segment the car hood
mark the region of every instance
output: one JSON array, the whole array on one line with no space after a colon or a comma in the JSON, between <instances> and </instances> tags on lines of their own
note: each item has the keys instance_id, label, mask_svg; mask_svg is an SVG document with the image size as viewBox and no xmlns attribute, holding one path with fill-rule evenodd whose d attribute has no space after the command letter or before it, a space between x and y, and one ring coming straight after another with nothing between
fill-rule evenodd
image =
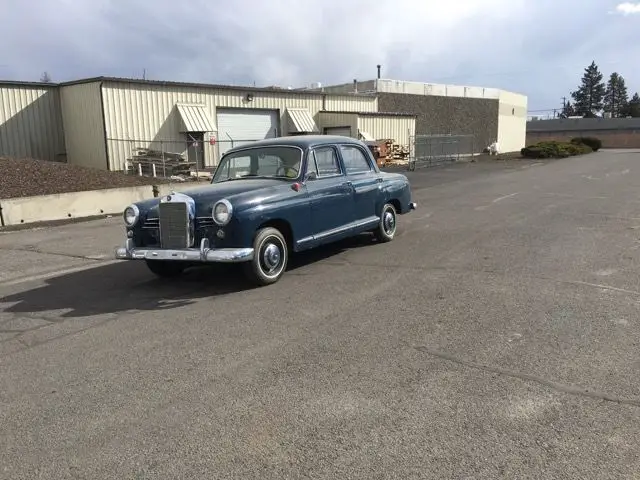
<instances>
[{"instance_id":1,"label":"car hood","mask_svg":"<svg viewBox=\"0 0 640 480\"><path fill-rule=\"evenodd\" d=\"M212 204L223 198L229 199L231 201L238 200L240 196L253 193L252 197L259 191L265 191L259 196L264 197L268 197L272 190L285 186L289 183L283 180L271 179L243 179L235 180L219 183L214 183L199 187L191 188L176 188L174 193L181 193L189 196L195 200L196 206L196 216L210 216ZM147 217L153 217L157 215L157 208L160 201L160 197L137 203L148 211Z\"/></svg>"}]
</instances>

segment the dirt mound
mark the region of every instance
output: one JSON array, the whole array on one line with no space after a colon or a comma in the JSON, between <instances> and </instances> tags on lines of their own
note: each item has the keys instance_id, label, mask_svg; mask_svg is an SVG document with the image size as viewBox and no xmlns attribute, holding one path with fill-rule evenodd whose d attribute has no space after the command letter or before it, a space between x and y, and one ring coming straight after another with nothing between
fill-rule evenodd
<instances>
[{"instance_id":1,"label":"dirt mound","mask_svg":"<svg viewBox=\"0 0 640 480\"><path fill-rule=\"evenodd\" d=\"M10 198L63 193L91 190L169 183L169 179L129 175L119 172L111 172L66 164L57 162L29 159L20 159L0 158L0 198Z\"/></svg>"}]
</instances>

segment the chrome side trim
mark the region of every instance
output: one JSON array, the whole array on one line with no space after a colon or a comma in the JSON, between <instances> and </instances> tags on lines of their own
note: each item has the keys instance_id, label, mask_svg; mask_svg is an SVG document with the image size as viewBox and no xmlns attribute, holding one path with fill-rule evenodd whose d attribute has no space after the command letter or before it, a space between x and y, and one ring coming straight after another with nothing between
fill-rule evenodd
<instances>
[{"instance_id":1,"label":"chrome side trim","mask_svg":"<svg viewBox=\"0 0 640 480\"><path fill-rule=\"evenodd\" d=\"M115 258L122 260L150 260L181 261L211 263L235 263L249 261L253 259L254 253L254 248L230 248L214 249L210 248L208 239L203 239L199 248L171 249L141 248L135 247L132 239L126 239L125 246L115 249Z\"/></svg>"},{"instance_id":2,"label":"chrome side trim","mask_svg":"<svg viewBox=\"0 0 640 480\"><path fill-rule=\"evenodd\" d=\"M378 224L380 220L380 216L373 216L355 221L342 226L300 239L297 243L300 246L315 240L322 240L329 237L343 233L350 230L369 226L373 227Z\"/></svg>"}]
</instances>

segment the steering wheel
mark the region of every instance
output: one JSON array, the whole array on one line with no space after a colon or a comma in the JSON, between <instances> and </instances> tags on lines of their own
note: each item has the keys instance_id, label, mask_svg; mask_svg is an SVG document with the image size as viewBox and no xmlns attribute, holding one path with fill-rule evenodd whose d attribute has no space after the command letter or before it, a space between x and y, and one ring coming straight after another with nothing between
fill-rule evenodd
<instances>
[{"instance_id":1,"label":"steering wheel","mask_svg":"<svg viewBox=\"0 0 640 480\"><path fill-rule=\"evenodd\" d=\"M294 178L298 176L298 170L292 167L285 166L281 166L277 168L276 172L276 176L285 176L289 178ZM281 175L280 172L282 169L283 173Z\"/></svg>"}]
</instances>

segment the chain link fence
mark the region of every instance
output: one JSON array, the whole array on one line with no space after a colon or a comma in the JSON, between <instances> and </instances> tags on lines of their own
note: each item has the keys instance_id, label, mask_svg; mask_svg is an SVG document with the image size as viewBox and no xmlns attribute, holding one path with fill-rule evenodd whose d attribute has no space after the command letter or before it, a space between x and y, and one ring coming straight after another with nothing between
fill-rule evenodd
<instances>
[{"instance_id":1,"label":"chain link fence","mask_svg":"<svg viewBox=\"0 0 640 480\"><path fill-rule=\"evenodd\" d=\"M438 134L431 134L429 135L415 135L410 138L409 170L440 165L447 163L458 161L462 158L471 156L476 153L477 144L474 135Z\"/></svg>"}]
</instances>

